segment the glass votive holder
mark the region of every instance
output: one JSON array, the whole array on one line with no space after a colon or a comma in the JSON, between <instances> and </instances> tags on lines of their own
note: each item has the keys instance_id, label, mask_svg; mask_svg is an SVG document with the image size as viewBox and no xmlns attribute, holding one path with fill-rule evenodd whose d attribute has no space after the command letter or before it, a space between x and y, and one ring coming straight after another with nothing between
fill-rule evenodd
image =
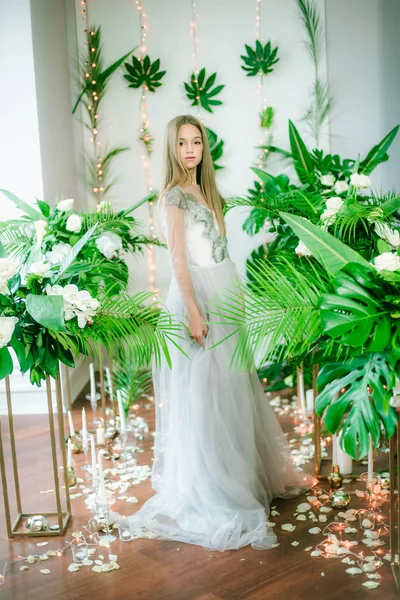
<instances>
[{"instance_id":1,"label":"glass votive holder","mask_svg":"<svg viewBox=\"0 0 400 600\"><path fill-rule=\"evenodd\" d=\"M81 563L86 560L88 560L88 544L85 542L76 542L78 543L73 543L71 547L72 549L72 554L74 562Z\"/></svg>"},{"instance_id":2,"label":"glass votive holder","mask_svg":"<svg viewBox=\"0 0 400 600\"><path fill-rule=\"evenodd\" d=\"M375 516L373 512L369 510L365 509L363 509L358 511L359 518L360 528L364 530L373 530L375 527Z\"/></svg>"},{"instance_id":3,"label":"glass votive holder","mask_svg":"<svg viewBox=\"0 0 400 600\"><path fill-rule=\"evenodd\" d=\"M131 541L133 538L133 534L130 530L128 526L126 525L119 524L118 527L119 539L124 542Z\"/></svg>"}]
</instances>

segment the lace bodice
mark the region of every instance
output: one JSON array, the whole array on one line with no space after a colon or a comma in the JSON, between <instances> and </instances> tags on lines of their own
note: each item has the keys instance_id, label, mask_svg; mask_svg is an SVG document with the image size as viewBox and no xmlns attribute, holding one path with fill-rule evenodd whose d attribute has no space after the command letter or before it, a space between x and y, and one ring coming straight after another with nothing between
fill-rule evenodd
<instances>
[{"instance_id":1,"label":"lace bodice","mask_svg":"<svg viewBox=\"0 0 400 600\"><path fill-rule=\"evenodd\" d=\"M184 237L186 258L188 265L199 266L206 266L220 262L228 256L227 247L227 240L225 236L221 234L216 217L210 209L199 202L194 194L186 192L179 187L176 186L164 194L164 213L167 206L175 205L184 211ZM163 226L165 229L165 217L163 220Z\"/></svg>"}]
</instances>

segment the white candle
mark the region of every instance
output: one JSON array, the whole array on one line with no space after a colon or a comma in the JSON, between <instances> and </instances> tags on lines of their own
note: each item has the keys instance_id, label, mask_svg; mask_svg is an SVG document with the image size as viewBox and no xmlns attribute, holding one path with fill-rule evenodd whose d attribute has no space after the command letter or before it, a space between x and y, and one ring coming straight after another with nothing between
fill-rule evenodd
<instances>
[{"instance_id":1,"label":"white candle","mask_svg":"<svg viewBox=\"0 0 400 600\"><path fill-rule=\"evenodd\" d=\"M337 441L337 453L339 470L342 475L348 475L352 474L353 470L353 461L352 457L342 450L339 438Z\"/></svg>"},{"instance_id":2,"label":"white candle","mask_svg":"<svg viewBox=\"0 0 400 600\"><path fill-rule=\"evenodd\" d=\"M67 466L68 468L72 467L72 450L71 439L69 436L67 443Z\"/></svg>"},{"instance_id":3,"label":"white candle","mask_svg":"<svg viewBox=\"0 0 400 600\"><path fill-rule=\"evenodd\" d=\"M121 391L117 389L117 395L119 411L121 432L125 434L126 430L125 416L123 408Z\"/></svg>"},{"instance_id":4,"label":"white candle","mask_svg":"<svg viewBox=\"0 0 400 600\"><path fill-rule=\"evenodd\" d=\"M95 445L93 436L92 435L90 439L91 443L91 447L92 465L92 474L93 480L97 479L97 471L96 454Z\"/></svg>"},{"instance_id":5,"label":"white candle","mask_svg":"<svg viewBox=\"0 0 400 600\"><path fill-rule=\"evenodd\" d=\"M310 389L306 390L306 406L308 414L313 414L314 408L314 394L313 389Z\"/></svg>"},{"instance_id":6,"label":"white candle","mask_svg":"<svg viewBox=\"0 0 400 600\"><path fill-rule=\"evenodd\" d=\"M98 495L98 499L101 504L106 505L107 503L107 498L105 486L104 474L101 456L99 452L98 459L99 481Z\"/></svg>"},{"instance_id":7,"label":"white candle","mask_svg":"<svg viewBox=\"0 0 400 600\"><path fill-rule=\"evenodd\" d=\"M105 443L105 429L103 426L99 426L96 431L96 443L99 445L104 445Z\"/></svg>"},{"instance_id":8,"label":"white candle","mask_svg":"<svg viewBox=\"0 0 400 600\"><path fill-rule=\"evenodd\" d=\"M90 377L90 395L92 399L96 398L96 393L95 378L94 367L93 363L90 363L89 367Z\"/></svg>"},{"instance_id":9,"label":"white candle","mask_svg":"<svg viewBox=\"0 0 400 600\"><path fill-rule=\"evenodd\" d=\"M70 434L71 437L74 437L75 433L74 425L73 424L72 415L70 410L67 411L67 412L69 424Z\"/></svg>"},{"instance_id":10,"label":"white candle","mask_svg":"<svg viewBox=\"0 0 400 600\"><path fill-rule=\"evenodd\" d=\"M109 367L106 367L105 369L108 388L109 394L110 399L113 400L113 391L112 384L111 375Z\"/></svg>"},{"instance_id":11,"label":"white candle","mask_svg":"<svg viewBox=\"0 0 400 600\"><path fill-rule=\"evenodd\" d=\"M338 463L337 458L337 437L334 433L332 436L332 466L337 466Z\"/></svg>"},{"instance_id":12,"label":"white candle","mask_svg":"<svg viewBox=\"0 0 400 600\"><path fill-rule=\"evenodd\" d=\"M305 397L304 382L304 378L302 369L298 369L297 371L298 383L298 391L301 410L303 416L306 416L306 408Z\"/></svg>"},{"instance_id":13,"label":"white candle","mask_svg":"<svg viewBox=\"0 0 400 600\"><path fill-rule=\"evenodd\" d=\"M82 444L84 449L86 448L87 450L88 442L88 433L87 429L86 412L84 406L82 409Z\"/></svg>"},{"instance_id":14,"label":"white candle","mask_svg":"<svg viewBox=\"0 0 400 600\"><path fill-rule=\"evenodd\" d=\"M373 480L373 464L374 450L373 446L372 437L373 436L369 435L370 444L369 448L368 457L368 482L372 482Z\"/></svg>"}]
</instances>

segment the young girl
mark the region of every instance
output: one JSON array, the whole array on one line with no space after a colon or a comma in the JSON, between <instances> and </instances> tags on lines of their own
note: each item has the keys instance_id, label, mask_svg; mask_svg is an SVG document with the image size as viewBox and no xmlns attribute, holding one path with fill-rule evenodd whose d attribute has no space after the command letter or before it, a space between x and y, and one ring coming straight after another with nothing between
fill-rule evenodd
<instances>
[{"instance_id":1,"label":"young girl","mask_svg":"<svg viewBox=\"0 0 400 600\"><path fill-rule=\"evenodd\" d=\"M271 498L297 495L315 484L312 477L295 468L288 455L285 437L264 393L256 373L230 368L231 357L236 344L235 335L212 349L213 344L234 332L233 328L212 322L212 304L238 285L236 270L228 255L222 206L224 201L218 191L206 133L202 124L193 116L177 116L168 123L165 147L165 176L160 198L161 223L171 258L172 276L166 302L169 311L188 325L179 344L187 356L171 344L172 369L165 363L153 370L156 407L156 425L152 484L156 493L128 521L132 532L138 537L156 537L186 542L221 551L240 548L248 544L257 549L271 548L276 542L276 536L268 525Z\"/></svg>"}]
</instances>

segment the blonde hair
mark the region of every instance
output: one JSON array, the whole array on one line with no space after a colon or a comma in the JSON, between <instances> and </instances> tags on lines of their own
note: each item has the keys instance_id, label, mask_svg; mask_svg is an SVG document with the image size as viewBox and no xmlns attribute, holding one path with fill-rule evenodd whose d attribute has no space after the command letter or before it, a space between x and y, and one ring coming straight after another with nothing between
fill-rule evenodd
<instances>
[{"instance_id":1,"label":"blonde hair","mask_svg":"<svg viewBox=\"0 0 400 600\"><path fill-rule=\"evenodd\" d=\"M164 160L163 181L160 192L160 199L164 193L174 187L192 183L189 169L182 162L179 156L179 130L182 125L186 124L190 124L194 126L200 131L203 147L202 160L196 168L196 181L210 209L214 211L222 234L226 235L226 229L223 214L224 199L219 192L217 187L212 159L206 131L201 122L196 118L190 115L182 115L174 118L168 123L165 137L164 148Z\"/></svg>"}]
</instances>

